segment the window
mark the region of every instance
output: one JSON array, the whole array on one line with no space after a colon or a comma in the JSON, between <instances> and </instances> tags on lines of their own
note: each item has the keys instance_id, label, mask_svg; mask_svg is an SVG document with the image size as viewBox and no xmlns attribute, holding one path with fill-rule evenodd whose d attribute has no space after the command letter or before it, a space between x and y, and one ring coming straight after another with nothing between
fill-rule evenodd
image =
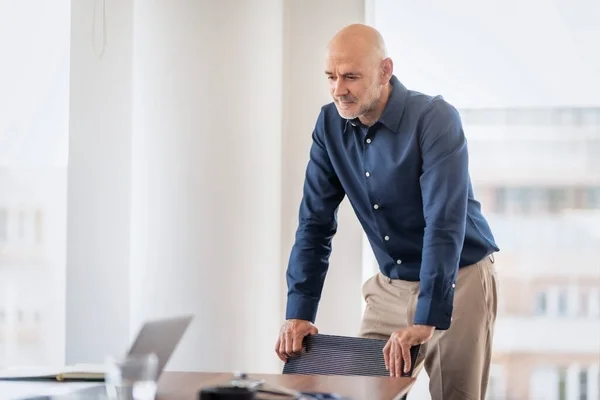
<instances>
[{"instance_id":1,"label":"window","mask_svg":"<svg viewBox=\"0 0 600 400\"><path fill-rule=\"evenodd\" d=\"M554 213L559 212L564 209L567 204L567 192L563 189L556 188L552 188L548 190L549 211Z\"/></svg>"},{"instance_id":2,"label":"window","mask_svg":"<svg viewBox=\"0 0 600 400\"><path fill-rule=\"evenodd\" d=\"M579 400L588 400L588 396L587 392L588 388L588 376L587 372L584 368L579 374Z\"/></svg>"},{"instance_id":3,"label":"window","mask_svg":"<svg viewBox=\"0 0 600 400\"><path fill-rule=\"evenodd\" d=\"M561 368L559 369L558 384L558 400L567 400L567 369L565 368Z\"/></svg>"},{"instance_id":4,"label":"window","mask_svg":"<svg viewBox=\"0 0 600 400\"><path fill-rule=\"evenodd\" d=\"M579 107L587 86L597 88L598 80L582 60L548 67L572 82L559 88L543 77L528 85L521 81L506 79L500 84L481 72L493 68L519 77L525 70L552 63L552 51L538 48L535 54L526 50L541 37L553 37L566 54L574 54L581 50L592 55L597 38L585 30L591 15L588 7L564 2L543 2L539 6L523 7L517 19L503 2L490 13L473 3L460 7L455 4L444 6L435 13L418 2L399 6L395 2L376 0L378 6L372 22L388 39L390 57L403 60L403 71L398 76L411 87L442 94L461 111L468 141L477 145L470 147L473 188L481 203L501 251L498 255L498 274L505 299L516 305L500 316L494 342L494 355L500 360L516 360L506 370L522 366L521 357L527 342L537 349L531 358L543 365L532 365L538 370L528 389L521 390L525 377L518 373L506 374L507 399L555 400L568 398L566 371L560 371L554 361L597 356L597 331L577 332L586 339L573 341L568 318L553 321L521 315L521 304L533 316L579 315L583 303L559 293L565 274L575 282L598 280L598 253L600 238L592 222L597 216L571 210L600 209L600 195L597 190L600 167L600 108L597 103L590 107ZM429 37L410 37L417 24L397 24L398 11L435 28ZM594 295L586 290L589 316L600 317L600 298L594 289ZM511 35L497 35L496 20L513 22ZM554 16L568 13L565 30L557 30ZM540 332L559 323L551 340L540 340ZM577 392L578 371L569 375L569 391ZM524 55L520 66L508 62L510 52ZM483 188L495 188L494 202L483 196ZM451 44L461 42L462 50L459 55L447 51ZM568 32L587 38L588 46ZM539 22L535 31L529 31L531 21ZM434 59L439 61L439 66L427 67ZM458 30L455 26L457 19L464 22ZM511 286L505 284L514 279L519 283ZM480 22L478 26L468 23L475 20Z\"/></svg>"},{"instance_id":5,"label":"window","mask_svg":"<svg viewBox=\"0 0 600 400\"><path fill-rule=\"evenodd\" d=\"M585 208L594 209L600 209L600 187L591 187L587 189L587 199L586 203L587 207Z\"/></svg>"},{"instance_id":6,"label":"window","mask_svg":"<svg viewBox=\"0 0 600 400\"><path fill-rule=\"evenodd\" d=\"M534 304L534 314L539 316L546 315L547 313L547 296L546 292L538 292L535 297Z\"/></svg>"},{"instance_id":7,"label":"window","mask_svg":"<svg viewBox=\"0 0 600 400\"><path fill-rule=\"evenodd\" d=\"M15 365L59 365L65 362L64 343L65 309L64 296L66 257L66 188L69 123L69 86L71 2L66 0L47 2L8 1L0 2L0 47L3 53L0 75L0 209L0 322L0 368ZM50 251L44 252L34 244L45 240ZM35 311L42 323L31 324Z\"/></svg>"},{"instance_id":8,"label":"window","mask_svg":"<svg viewBox=\"0 0 600 400\"><path fill-rule=\"evenodd\" d=\"M499 213L504 213L506 212L507 204L507 189L504 187L500 187L496 189L495 202L495 208L494 212Z\"/></svg>"},{"instance_id":9,"label":"window","mask_svg":"<svg viewBox=\"0 0 600 400\"><path fill-rule=\"evenodd\" d=\"M568 315L568 294L566 290L562 289L559 291L558 298L558 315L560 316L564 316Z\"/></svg>"}]
</instances>

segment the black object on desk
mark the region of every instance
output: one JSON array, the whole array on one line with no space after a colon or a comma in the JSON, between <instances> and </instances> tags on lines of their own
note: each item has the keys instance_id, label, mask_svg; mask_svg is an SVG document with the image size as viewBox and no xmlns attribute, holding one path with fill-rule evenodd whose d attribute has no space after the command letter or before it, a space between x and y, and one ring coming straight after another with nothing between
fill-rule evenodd
<instances>
[{"instance_id":1,"label":"black object on desk","mask_svg":"<svg viewBox=\"0 0 600 400\"><path fill-rule=\"evenodd\" d=\"M200 390L199 395L199 400L253 400L256 398L255 391L247 388L242 387L228 386L216 386L205 388Z\"/></svg>"}]
</instances>

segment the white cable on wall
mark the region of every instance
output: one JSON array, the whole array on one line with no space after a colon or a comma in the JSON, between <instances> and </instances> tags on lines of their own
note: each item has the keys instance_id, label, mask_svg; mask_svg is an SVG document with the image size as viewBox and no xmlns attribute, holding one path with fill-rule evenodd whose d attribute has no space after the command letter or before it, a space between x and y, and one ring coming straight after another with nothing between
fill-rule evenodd
<instances>
[{"instance_id":1,"label":"white cable on wall","mask_svg":"<svg viewBox=\"0 0 600 400\"><path fill-rule=\"evenodd\" d=\"M94 0L93 16L92 27L92 44L94 53L101 59L105 51L106 45L106 1L104 0ZM98 1L102 1L102 13L101 17L102 21L102 28L100 49L97 51L96 38L96 30L97 8Z\"/></svg>"}]
</instances>

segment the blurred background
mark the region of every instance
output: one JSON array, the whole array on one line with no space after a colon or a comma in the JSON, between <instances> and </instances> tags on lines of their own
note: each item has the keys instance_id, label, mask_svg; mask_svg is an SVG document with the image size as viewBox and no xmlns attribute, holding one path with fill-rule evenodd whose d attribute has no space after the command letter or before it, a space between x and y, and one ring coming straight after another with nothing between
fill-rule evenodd
<instances>
[{"instance_id":1,"label":"blurred background","mask_svg":"<svg viewBox=\"0 0 600 400\"><path fill-rule=\"evenodd\" d=\"M234 1L0 0L0 181L0 367L102 361L105 355L123 351L145 318L191 312L198 317L169 365L171 369L279 371L272 349L285 307L284 272L294 233L311 132L321 105L329 101L322 62L327 39L347 23L365 22L378 28L385 38L398 78L410 89L443 96L460 110L469 144L471 177L502 252L495 257L500 279L500 302L488 399L600 400L600 81L600 3L592 0L415 2L386 0ZM377 270L374 258L346 201L340 212L340 224L317 322L321 332L356 335L363 307L359 286ZM428 398L426 373L422 373L414 390L418 399Z\"/></svg>"}]
</instances>

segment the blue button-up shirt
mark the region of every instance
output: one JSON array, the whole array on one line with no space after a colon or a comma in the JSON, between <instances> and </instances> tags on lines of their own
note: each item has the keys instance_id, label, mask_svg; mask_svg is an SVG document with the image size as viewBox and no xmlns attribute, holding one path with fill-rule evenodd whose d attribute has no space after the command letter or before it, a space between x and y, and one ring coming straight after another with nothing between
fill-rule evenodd
<instances>
[{"instance_id":1,"label":"blue button-up shirt","mask_svg":"<svg viewBox=\"0 0 600 400\"><path fill-rule=\"evenodd\" d=\"M358 120L347 120L341 117L333 103L323 106L312 134L312 143L299 214L299 223L287 270L288 296L286 318L297 318L314 322L328 266L332 239L337 229L337 210L344 197L348 198L369 240L382 273L389 278L421 282L414 323L434 326L441 330L449 328L453 309L454 289L458 268L473 264L498 250L489 226L481 212L480 202L475 200L468 169L468 151L459 113L440 96L432 97L405 88L396 77L392 76L392 92L381 118L371 127L362 126Z\"/></svg>"}]
</instances>

